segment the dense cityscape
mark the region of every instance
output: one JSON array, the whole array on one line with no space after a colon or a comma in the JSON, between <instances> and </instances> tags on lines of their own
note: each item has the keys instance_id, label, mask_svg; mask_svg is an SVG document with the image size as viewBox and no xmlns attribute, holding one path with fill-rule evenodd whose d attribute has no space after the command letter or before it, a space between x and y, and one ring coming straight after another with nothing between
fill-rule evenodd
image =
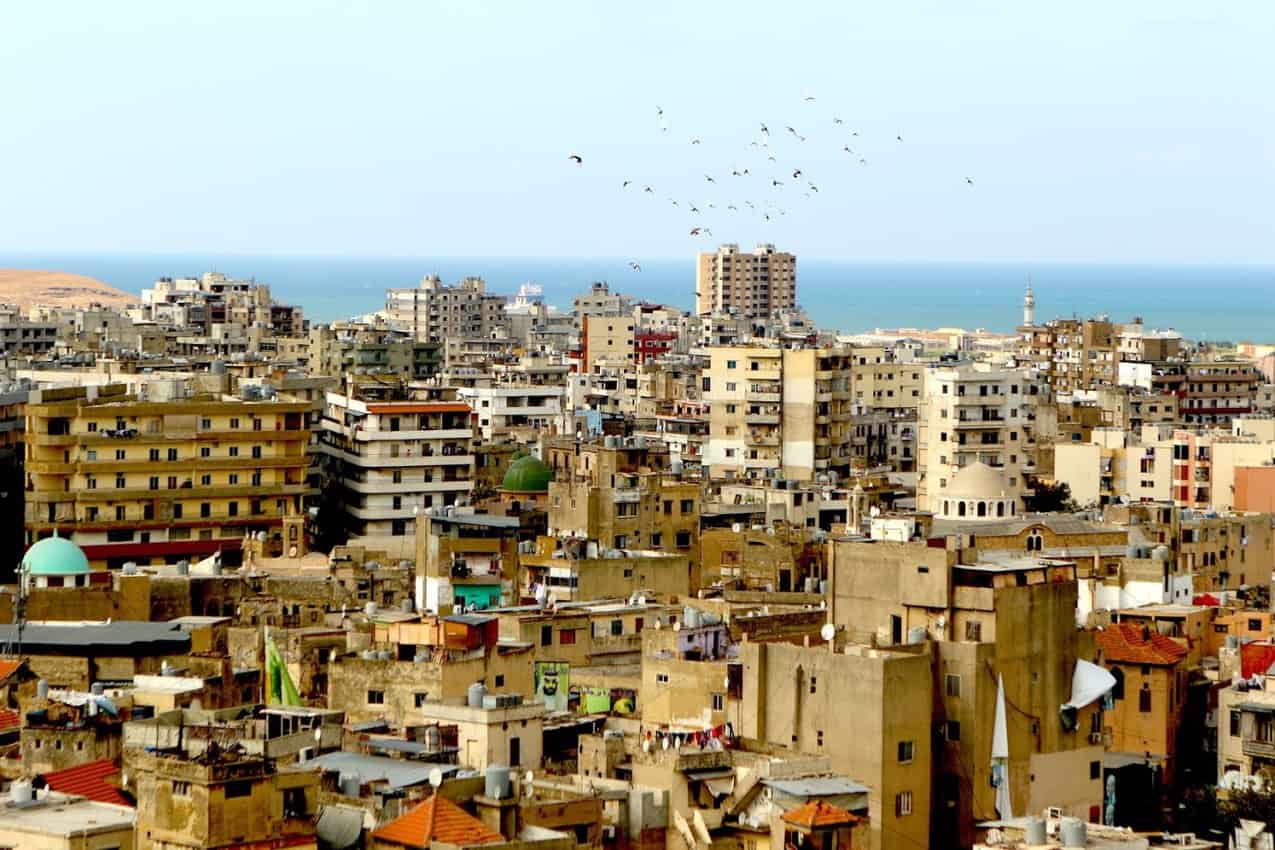
<instances>
[{"instance_id":1,"label":"dense cityscape","mask_svg":"<svg viewBox=\"0 0 1275 850\"><path fill-rule=\"evenodd\" d=\"M442 848L744 850L951 847L1269 846L1267 773L1275 763L1275 654L1270 587L1275 560L1275 345L1202 343L1138 317L1048 318L1049 295L1025 282L1021 303L1005 303L1017 332L906 328L840 335L801 311L798 258L775 245L722 245L697 257L692 313L598 281L559 310L533 284L496 294L478 276L450 282L433 275L385 292L384 309L344 321L316 324L261 283L215 273L158 279L138 297L104 288L78 302L0 308L0 494L4 531L0 685L0 846L52 848Z\"/></svg>"}]
</instances>

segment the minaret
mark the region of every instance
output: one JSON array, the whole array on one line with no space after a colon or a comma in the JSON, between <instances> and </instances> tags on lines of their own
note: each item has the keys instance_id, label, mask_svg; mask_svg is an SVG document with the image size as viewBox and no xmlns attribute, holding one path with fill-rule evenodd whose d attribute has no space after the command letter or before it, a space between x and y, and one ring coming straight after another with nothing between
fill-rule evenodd
<instances>
[{"instance_id":1,"label":"minaret","mask_svg":"<svg viewBox=\"0 0 1275 850\"><path fill-rule=\"evenodd\" d=\"M1030 327L1034 325L1034 309L1035 301L1031 283L1031 277L1029 273L1026 291L1023 301L1023 326Z\"/></svg>"}]
</instances>

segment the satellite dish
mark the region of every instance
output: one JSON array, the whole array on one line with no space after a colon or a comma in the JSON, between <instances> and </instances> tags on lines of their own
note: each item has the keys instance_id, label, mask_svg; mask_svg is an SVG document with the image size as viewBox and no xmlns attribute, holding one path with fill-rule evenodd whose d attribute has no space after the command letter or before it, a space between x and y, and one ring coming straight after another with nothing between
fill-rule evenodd
<instances>
[{"instance_id":1,"label":"satellite dish","mask_svg":"<svg viewBox=\"0 0 1275 850\"><path fill-rule=\"evenodd\" d=\"M825 641L831 641L835 638L836 628L834 624L830 623L825 623L820 630L820 636Z\"/></svg>"},{"instance_id":2,"label":"satellite dish","mask_svg":"<svg viewBox=\"0 0 1275 850\"><path fill-rule=\"evenodd\" d=\"M313 736L316 743L317 744L321 743L323 735L321 727L316 727L313 731Z\"/></svg>"},{"instance_id":3,"label":"satellite dish","mask_svg":"<svg viewBox=\"0 0 1275 850\"><path fill-rule=\"evenodd\" d=\"M431 769L428 775L428 780L431 786L437 789L440 787L443 781L443 774L441 769L436 767L436 768Z\"/></svg>"},{"instance_id":4,"label":"satellite dish","mask_svg":"<svg viewBox=\"0 0 1275 850\"><path fill-rule=\"evenodd\" d=\"M680 632L681 628L681 623L674 623L672 627L672 629L676 632Z\"/></svg>"}]
</instances>

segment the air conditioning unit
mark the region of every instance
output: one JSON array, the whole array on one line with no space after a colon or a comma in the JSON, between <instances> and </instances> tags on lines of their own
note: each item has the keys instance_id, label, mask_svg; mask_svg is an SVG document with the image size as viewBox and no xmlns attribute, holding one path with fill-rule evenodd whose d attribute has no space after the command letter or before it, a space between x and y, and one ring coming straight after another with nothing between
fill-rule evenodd
<instances>
[{"instance_id":1,"label":"air conditioning unit","mask_svg":"<svg viewBox=\"0 0 1275 850\"><path fill-rule=\"evenodd\" d=\"M298 752L298 763L306 763L315 757L316 753L316 748L312 747L303 747Z\"/></svg>"}]
</instances>

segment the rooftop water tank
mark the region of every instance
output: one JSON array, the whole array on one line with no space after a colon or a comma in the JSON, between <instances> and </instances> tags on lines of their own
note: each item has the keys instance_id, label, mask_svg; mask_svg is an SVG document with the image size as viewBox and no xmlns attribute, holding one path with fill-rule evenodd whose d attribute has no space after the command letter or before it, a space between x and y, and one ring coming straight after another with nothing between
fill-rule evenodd
<instances>
[{"instance_id":1,"label":"rooftop water tank","mask_svg":"<svg viewBox=\"0 0 1275 850\"><path fill-rule=\"evenodd\" d=\"M926 636L926 628L918 626L909 628L907 632L907 644L914 645L924 643Z\"/></svg>"},{"instance_id":2,"label":"rooftop water tank","mask_svg":"<svg viewBox=\"0 0 1275 850\"><path fill-rule=\"evenodd\" d=\"M476 682L467 689L467 702L469 707L474 708L481 708L483 705L483 700L487 693L487 688L483 682Z\"/></svg>"},{"instance_id":3,"label":"rooftop water tank","mask_svg":"<svg viewBox=\"0 0 1275 850\"><path fill-rule=\"evenodd\" d=\"M36 691L37 699L44 700L48 698L49 685L47 680L41 679L37 681L37 689Z\"/></svg>"},{"instance_id":4,"label":"rooftop water tank","mask_svg":"<svg viewBox=\"0 0 1275 850\"><path fill-rule=\"evenodd\" d=\"M497 764L491 764L487 769L485 776L485 796L491 799L505 799L510 796L511 776L510 768Z\"/></svg>"},{"instance_id":5,"label":"rooftop water tank","mask_svg":"<svg viewBox=\"0 0 1275 850\"><path fill-rule=\"evenodd\" d=\"M1028 817L1025 829L1025 844L1029 847L1044 846L1047 842L1046 825L1044 819L1037 817Z\"/></svg>"},{"instance_id":6,"label":"rooftop water tank","mask_svg":"<svg viewBox=\"0 0 1275 850\"><path fill-rule=\"evenodd\" d=\"M1087 830L1084 822L1076 818L1063 818L1060 827L1060 841L1063 848L1085 848L1087 844Z\"/></svg>"},{"instance_id":7,"label":"rooftop water tank","mask_svg":"<svg viewBox=\"0 0 1275 850\"><path fill-rule=\"evenodd\" d=\"M378 607L377 603L373 601L369 601L365 607L365 614L368 618L372 618L376 616L378 612Z\"/></svg>"},{"instance_id":8,"label":"rooftop water tank","mask_svg":"<svg viewBox=\"0 0 1275 850\"><path fill-rule=\"evenodd\" d=\"M1164 545L1158 545L1152 551L1152 557L1155 561L1162 562L1168 562L1170 558L1169 548Z\"/></svg>"},{"instance_id":9,"label":"rooftop water tank","mask_svg":"<svg viewBox=\"0 0 1275 850\"><path fill-rule=\"evenodd\" d=\"M702 622L700 612L697 608L685 607L683 613L683 628L690 629L700 628Z\"/></svg>"},{"instance_id":10,"label":"rooftop water tank","mask_svg":"<svg viewBox=\"0 0 1275 850\"><path fill-rule=\"evenodd\" d=\"M9 796L10 800L13 804L22 804L31 802L35 797L35 793L34 788L31 782L23 780L18 780L11 783Z\"/></svg>"},{"instance_id":11,"label":"rooftop water tank","mask_svg":"<svg viewBox=\"0 0 1275 850\"><path fill-rule=\"evenodd\" d=\"M361 783L359 776L354 774L341 774L339 779L340 793L345 796L356 798L360 797Z\"/></svg>"}]
</instances>

